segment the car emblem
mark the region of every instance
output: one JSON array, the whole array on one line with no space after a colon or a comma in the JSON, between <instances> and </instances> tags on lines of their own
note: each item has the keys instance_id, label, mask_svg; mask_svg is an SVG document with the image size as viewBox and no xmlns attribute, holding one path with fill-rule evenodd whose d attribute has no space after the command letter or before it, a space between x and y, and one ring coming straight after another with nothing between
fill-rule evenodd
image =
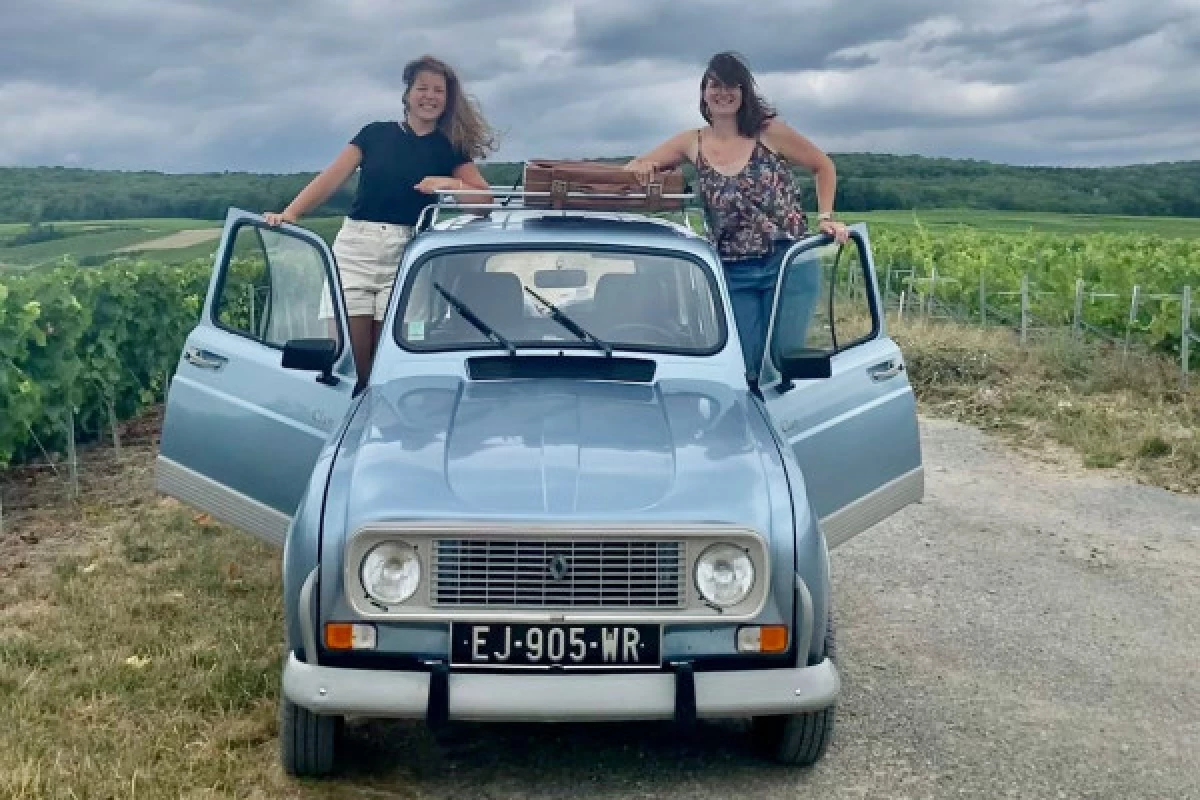
<instances>
[{"instance_id":1,"label":"car emblem","mask_svg":"<svg viewBox=\"0 0 1200 800\"><path fill-rule=\"evenodd\" d=\"M566 558L560 554L555 554L549 561L547 565L547 571L550 578L555 581L561 581L566 577L569 571L569 563Z\"/></svg>"}]
</instances>

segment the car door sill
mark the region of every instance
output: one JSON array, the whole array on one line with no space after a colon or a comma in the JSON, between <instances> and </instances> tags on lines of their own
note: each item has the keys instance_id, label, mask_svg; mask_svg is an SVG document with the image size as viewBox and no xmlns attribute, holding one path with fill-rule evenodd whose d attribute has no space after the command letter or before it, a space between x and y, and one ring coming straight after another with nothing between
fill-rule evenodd
<instances>
[{"instance_id":1,"label":"car door sill","mask_svg":"<svg viewBox=\"0 0 1200 800\"><path fill-rule=\"evenodd\" d=\"M910 504L922 500L924 492L924 466L919 466L820 520L820 525L830 549L835 548Z\"/></svg>"},{"instance_id":2,"label":"car door sill","mask_svg":"<svg viewBox=\"0 0 1200 800\"><path fill-rule=\"evenodd\" d=\"M217 482L166 457L159 455L156 459L155 487L159 491L188 505L206 512L216 518L278 546L283 545L291 521L291 517Z\"/></svg>"}]
</instances>

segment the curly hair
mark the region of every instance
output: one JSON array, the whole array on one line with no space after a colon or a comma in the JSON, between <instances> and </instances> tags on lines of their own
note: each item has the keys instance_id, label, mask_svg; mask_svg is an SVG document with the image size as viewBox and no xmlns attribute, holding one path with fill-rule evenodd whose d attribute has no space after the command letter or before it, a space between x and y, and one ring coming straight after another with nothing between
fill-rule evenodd
<instances>
[{"instance_id":1,"label":"curly hair","mask_svg":"<svg viewBox=\"0 0 1200 800\"><path fill-rule=\"evenodd\" d=\"M700 111L705 120L711 124L712 120L710 111L703 95L706 84L710 81L729 87L739 87L742 92L742 101L737 114L737 124L739 132L744 136L754 136L760 133L771 119L777 116L777 112L763 97L759 92L754 78L740 53L726 51L715 55L710 59L700 82L701 97L700 102Z\"/></svg>"},{"instance_id":2,"label":"curly hair","mask_svg":"<svg viewBox=\"0 0 1200 800\"><path fill-rule=\"evenodd\" d=\"M437 125L457 150L472 159L485 157L489 152L496 149L496 137L474 100L466 94L456 73L448 64L430 55L425 55L409 62L404 68L402 76L405 87L403 98L406 109L412 85L418 74L424 72L442 76L446 83L446 105Z\"/></svg>"}]
</instances>

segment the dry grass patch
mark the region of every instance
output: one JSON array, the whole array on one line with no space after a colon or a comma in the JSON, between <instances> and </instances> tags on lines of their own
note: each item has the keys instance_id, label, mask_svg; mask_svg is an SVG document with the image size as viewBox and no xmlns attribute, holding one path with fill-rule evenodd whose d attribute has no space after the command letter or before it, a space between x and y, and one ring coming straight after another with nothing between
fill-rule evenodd
<instances>
[{"instance_id":1,"label":"dry grass patch","mask_svg":"<svg viewBox=\"0 0 1200 800\"><path fill-rule=\"evenodd\" d=\"M278 765L277 702L283 638L278 552L171 501L155 497L149 485L153 448L128 449L122 465L84 465L89 484L75 503L64 503L54 478L31 488L42 490L46 505L31 504L6 520L4 577L0 585L0 798L326 797L336 786L302 784L286 779Z\"/></svg>"},{"instance_id":2,"label":"dry grass patch","mask_svg":"<svg viewBox=\"0 0 1200 800\"><path fill-rule=\"evenodd\" d=\"M1041 449L1052 442L1077 452L1085 467L1122 469L1141 481L1187 494L1200 491L1200 387L1181 389L1179 364L1137 354L1123 360L1120 352L1063 337L1042 340L1023 348L1009 331L917 323L898 326L892 334L904 350L920 406L925 413L947 416L1004 434L1009 442L1024 449Z\"/></svg>"}]
</instances>

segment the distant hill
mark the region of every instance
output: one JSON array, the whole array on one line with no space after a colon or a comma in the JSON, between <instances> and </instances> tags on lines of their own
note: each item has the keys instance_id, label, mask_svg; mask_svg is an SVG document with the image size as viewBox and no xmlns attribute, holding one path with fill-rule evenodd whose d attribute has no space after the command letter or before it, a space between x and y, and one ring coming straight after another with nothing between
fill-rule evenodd
<instances>
[{"instance_id":1,"label":"distant hill","mask_svg":"<svg viewBox=\"0 0 1200 800\"><path fill-rule=\"evenodd\" d=\"M1097 168L1019 167L981 161L855 153L833 155L839 170L837 209L844 211L939 208L1200 217L1200 161ZM153 172L103 171L57 167L0 168L0 222L43 222L65 220L165 217L221 219L230 205L257 210L281 209L313 177L313 173L278 174L232 173L173 174ZM483 163L483 171L492 184L510 186L521 176L521 163ZM341 214L349 207L354 181L349 182L318 213ZM805 207L815 206L812 181L804 174Z\"/></svg>"}]
</instances>

